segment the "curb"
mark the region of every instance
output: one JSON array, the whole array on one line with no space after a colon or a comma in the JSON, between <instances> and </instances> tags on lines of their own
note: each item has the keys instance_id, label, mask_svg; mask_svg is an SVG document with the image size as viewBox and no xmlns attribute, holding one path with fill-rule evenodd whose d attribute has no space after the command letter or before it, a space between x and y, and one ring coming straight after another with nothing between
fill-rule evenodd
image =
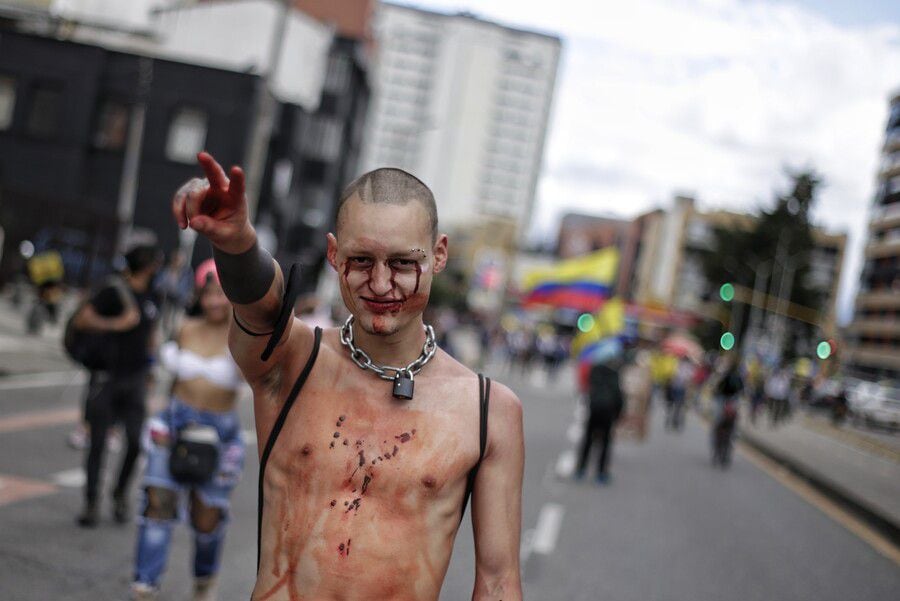
<instances>
[{"instance_id":1,"label":"curb","mask_svg":"<svg viewBox=\"0 0 900 601\"><path fill-rule=\"evenodd\" d=\"M837 503L883 535L894 545L900 547L900 525L881 511L873 507L864 499L843 487L824 477L815 470L764 443L746 430L739 427L739 441L754 449L780 465Z\"/></svg>"}]
</instances>

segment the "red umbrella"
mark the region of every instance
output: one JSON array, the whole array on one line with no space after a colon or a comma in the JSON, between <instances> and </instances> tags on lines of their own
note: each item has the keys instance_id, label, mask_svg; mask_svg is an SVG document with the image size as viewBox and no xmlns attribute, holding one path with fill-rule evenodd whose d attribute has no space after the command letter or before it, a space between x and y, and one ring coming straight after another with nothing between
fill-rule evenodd
<instances>
[{"instance_id":1,"label":"red umbrella","mask_svg":"<svg viewBox=\"0 0 900 601\"><path fill-rule=\"evenodd\" d=\"M662 350L676 356L689 359L695 362L699 363L702 358L703 350L699 343L692 337L685 333L676 333L666 338L661 345Z\"/></svg>"}]
</instances>

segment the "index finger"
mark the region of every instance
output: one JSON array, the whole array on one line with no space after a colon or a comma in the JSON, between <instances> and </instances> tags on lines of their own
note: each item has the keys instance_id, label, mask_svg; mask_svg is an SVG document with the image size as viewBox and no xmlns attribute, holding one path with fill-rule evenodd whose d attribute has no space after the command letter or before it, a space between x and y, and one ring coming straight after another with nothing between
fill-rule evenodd
<instances>
[{"instance_id":1,"label":"index finger","mask_svg":"<svg viewBox=\"0 0 900 601\"><path fill-rule=\"evenodd\" d=\"M245 191L245 179L243 170L237 166L233 166L230 171L230 176L229 193L235 202L239 202L243 199Z\"/></svg>"},{"instance_id":2,"label":"index finger","mask_svg":"<svg viewBox=\"0 0 900 601\"><path fill-rule=\"evenodd\" d=\"M223 169L213 157L208 153L204 151L198 154L197 158L206 175L207 179L212 186L223 190L228 188L229 181Z\"/></svg>"}]
</instances>

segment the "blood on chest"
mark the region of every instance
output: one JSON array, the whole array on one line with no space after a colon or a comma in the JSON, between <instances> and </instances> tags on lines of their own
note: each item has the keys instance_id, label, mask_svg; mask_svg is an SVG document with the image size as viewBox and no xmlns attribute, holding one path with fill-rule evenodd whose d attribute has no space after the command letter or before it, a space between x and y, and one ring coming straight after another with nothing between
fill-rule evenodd
<instances>
[{"instance_id":1,"label":"blood on chest","mask_svg":"<svg viewBox=\"0 0 900 601\"><path fill-rule=\"evenodd\" d=\"M427 501L438 501L445 495L456 496L477 451L474 447L460 443L459 436L451 424L442 423L442 417L424 419L422 411L404 410L380 413L358 408L326 411L312 410L286 425L271 456L269 469L281 473L270 483L283 490L276 493L293 497L294 502L312 502L332 511L355 515L362 513L397 513L427 511Z\"/></svg>"}]
</instances>

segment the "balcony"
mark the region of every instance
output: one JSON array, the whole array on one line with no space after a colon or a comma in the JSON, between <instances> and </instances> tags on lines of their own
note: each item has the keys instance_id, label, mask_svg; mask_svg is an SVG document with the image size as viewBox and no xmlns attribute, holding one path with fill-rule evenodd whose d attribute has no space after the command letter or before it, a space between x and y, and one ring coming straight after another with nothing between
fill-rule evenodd
<instances>
[{"instance_id":1,"label":"balcony","mask_svg":"<svg viewBox=\"0 0 900 601\"><path fill-rule=\"evenodd\" d=\"M873 335L900 338L900 322L894 316L880 318L870 317L854 320L848 328L848 331L862 335Z\"/></svg>"},{"instance_id":2,"label":"balcony","mask_svg":"<svg viewBox=\"0 0 900 601\"><path fill-rule=\"evenodd\" d=\"M895 130L890 132L886 135L884 144L883 148L883 152L889 152L893 150L900 150L900 130Z\"/></svg>"},{"instance_id":3,"label":"balcony","mask_svg":"<svg viewBox=\"0 0 900 601\"><path fill-rule=\"evenodd\" d=\"M882 179L888 179L892 177L900 175L900 157L897 156L897 152L885 157L879 170L879 177Z\"/></svg>"},{"instance_id":4,"label":"balcony","mask_svg":"<svg viewBox=\"0 0 900 601\"><path fill-rule=\"evenodd\" d=\"M865 308L872 309L900 309L900 291L890 290L885 291L881 291L860 293L857 297L856 304L857 309Z\"/></svg>"},{"instance_id":5,"label":"balcony","mask_svg":"<svg viewBox=\"0 0 900 601\"><path fill-rule=\"evenodd\" d=\"M866 245L865 254L865 258L877 258L895 256L900 255L900 238L893 238L879 241L877 240L872 240Z\"/></svg>"},{"instance_id":6,"label":"balcony","mask_svg":"<svg viewBox=\"0 0 900 601\"><path fill-rule=\"evenodd\" d=\"M900 348L883 345L868 345L852 346L848 347L843 358L845 363L861 365L877 368L885 368L900 371Z\"/></svg>"},{"instance_id":7,"label":"balcony","mask_svg":"<svg viewBox=\"0 0 900 601\"><path fill-rule=\"evenodd\" d=\"M878 230L890 228L900 224L900 200L892 203L874 207L871 212L870 225L870 230Z\"/></svg>"}]
</instances>

